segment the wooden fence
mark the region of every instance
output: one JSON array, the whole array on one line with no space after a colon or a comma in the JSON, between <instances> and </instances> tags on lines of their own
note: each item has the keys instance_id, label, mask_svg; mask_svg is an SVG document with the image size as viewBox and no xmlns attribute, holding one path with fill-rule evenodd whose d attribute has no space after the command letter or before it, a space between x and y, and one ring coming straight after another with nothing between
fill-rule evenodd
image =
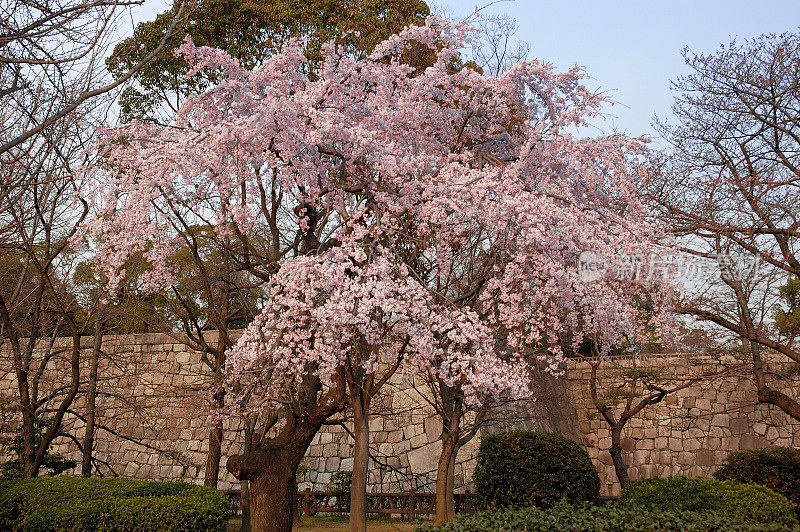
<instances>
[{"instance_id":1,"label":"wooden fence","mask_svg":"<svg viewBox=\"0 0 800 532\"><path fill-rule=\"evenodd\" d=\"M367 515L382 514L407 518L413 520L419 518L431 518L435 513L435 493L409 491L405 492L367 493ZM342 515L347 514L349 509L349 494L331 491L313 491L308 489L297 493L298 510L300 515L312 515L324 513L336 513ZM472 497L470 492L455 494L455 507L456 513L473 513Z\"/></svg>"},{"instance_id":2,"label":"wooden fence","mask_svg":"<svg viewBox=\"0 0 800 532\"><path fill-rule=\"evenodd\" d=\"M371 515L379 514L407 518L413 520L420 518L429 519L435 515L435 493L408 491L401 492L367 493L367 513ZM345 515L349 513L349 494L335 491L314 491L307 489L297 493L296 500L299 515L334 514ZM471 492L455 494L455 512L461 514L469 514L474 513L474 501ZM239 514L241 510L240 501L240 494L238 490L232 490L227 492L234 514Z\"/></svg>"}]
</instances>

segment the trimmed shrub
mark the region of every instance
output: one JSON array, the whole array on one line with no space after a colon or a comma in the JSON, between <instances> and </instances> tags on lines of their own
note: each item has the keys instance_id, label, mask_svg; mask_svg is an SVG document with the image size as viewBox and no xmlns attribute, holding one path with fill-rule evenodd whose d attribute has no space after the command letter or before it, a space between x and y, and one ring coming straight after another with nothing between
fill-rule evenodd
<instances>
[{"instance_id":1,"label":"trimmed shrub","mask_svg":"<svg viewBox=\"0 0 800 532\"><path fill-rule=\"evenodd\" d=\"M703 478L674 477L656 478L635 481L621 493L620 502L621 506L633 509L640 508L673 511L714 512L720 515L754 523L792 525L798 523L793 504L784 496L762 486Z\"/></svg>"},{"instance_id":2,"label":"trimmed shrub","mask_svg":"<svg viewBox=\"0 0 800 532\"><path fill-rule=\"evenodd\" d=\"M481 512L473 516L463 516L440 526L425 524L417 527L415 532L542 532L559 531L582 532L713 532L784 532L797 531L796 527L778 524L767 525L750 523L731 517L708 512L670 512L621 507L614 504L593 506L571 505L565 502L560 502L548 509L532 507Z\"/></svg>"},{"instance_id":3,"label":"trimmed shrub","mask_svg":"<svg viewBox=\"0 0 800 532\"><path fill-rule=\"evenodd\" d=\"M0 529L30 532L82 531L180 531L191 532L224 531L227 524L229 504L225 495L212 488L197 486L183 482L161 482L114 478L105 479L73 477L58 477L15 480L0 484Z\"/></svg>"},{"instance_id":4,"label":"trimmed shrub","mask_svg":"<svg viewBox=\"0 0 800 532\"><path fill-rule=\"evenodd\" d=\"M772 447L764 449L737 451L729 454L723 466L712 475L719 480L729 480L737 482L759 484L785 496L796 505L800 504L800 450L786 447Z\"/></svg>"},{"instance_id":5,"label":"trimmed shrub","mask_svg":"<svg viewBox=\"0 0 800 532\"><path fill-rule=\"evenodd\" d=\"M344 511L349 511L350 507L350 501L352 478L352 471L339 471L332 474L330 481L328 484L328 490L331 491L336 498L337 503L337 507Z\"/></svg>"},{"instance_id":6,"label":"trimmed shrub","mask_svg":"<svg viewBox=\"0 0 800 532\"><path fill-rule=\"evenodd\" d=\"M571 502L594 501L598 499L600 483L598 474L586 451L576 442L557 434L523 430L487 434L482 438L473 479L479 503L491 508L534 505L545 509L564 498Z\"/></svg>"}]
</instances>

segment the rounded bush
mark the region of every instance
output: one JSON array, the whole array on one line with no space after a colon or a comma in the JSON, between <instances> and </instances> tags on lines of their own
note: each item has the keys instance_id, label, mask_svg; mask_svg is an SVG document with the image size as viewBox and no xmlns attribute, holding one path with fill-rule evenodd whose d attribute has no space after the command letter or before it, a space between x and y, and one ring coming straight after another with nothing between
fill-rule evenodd
<instances>
[{"instance_id":1,"label":"rounded bush","mask_svg":"<svg viewBox=\"0 0 800 532\"><path fill-rule=\"evenodd\" d=\"M763 449L731 452L727 457L722 467L714 473L714 477L720 480L729 480L737 482L759 484L785 496L796 505L800 504L800 449L784 447L772 447Z\"/></svg>"},{"instance_id":2,"label":"rounded bush","mask_svg":"<svg viewBox=\"0 0 800 532\"><path fill-rule=\"evenodd\" d=\"M534 507L506 509L497 511L484 511L472 516L462 516L448 523L437 526L426 524L417 527L415 532L542 532L559 531L582 532L740 532L797 532L795 527L778 524L765 525L745 522L739 519L710 512L667 512L654 509L630 508L609 504L593 506L569 504L565 502L560 502L547 510Z\"/></svg>"},{"instance_id":3,"label":"rounded bush","mask_svg":"<svg viewBox=\"0 0 800 532\"><path fill-rule=\"evenodd\" d=\"M479 502L490 508L531 505L546 508L563 499L573 502L598 500L600 484L599 476L586 451L576 442L557 434L523 430L487 434L481 440L473 481Z\"/></svg>"},{"instance_id":4,"label":"rounded bush","mask_svg":"<svg viewBox=\"0 0 800 532\"><path fill-rule=\"evenodd\" d=\"M769 524L794 525L798 523L793 504L784 496L762 486L703 478L672 477L655 478L636 481L623 491L620 498L620 503L624 508L657 509L667 511L715 512L722 515L754 523Z\"/></svg>"},{"instance_id":5,"label":"rounded bush","mask_svg":"<svg viewBox=\"0 0 800 532\"><path fill-rule=\"evenodd\" d=\"M118 532L135 530L196 532L225 531L229 509L228 497L214 489L181 482L161 482L114 478L57 477L16 480L0 484L0 530L15 530L27 532L86 531Z\"/></svg>"}]
</instances>

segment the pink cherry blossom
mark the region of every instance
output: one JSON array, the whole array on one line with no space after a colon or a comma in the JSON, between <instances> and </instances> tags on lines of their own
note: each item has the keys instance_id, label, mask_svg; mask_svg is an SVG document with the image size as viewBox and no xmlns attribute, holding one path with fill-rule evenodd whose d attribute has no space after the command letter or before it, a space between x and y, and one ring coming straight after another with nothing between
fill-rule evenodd
<instances>
[{"instance_id":1,"label":"pink cherry blossom","mask_svg":"<svg viewBox=\"0 0 800 532\"><path fill-rule=\"evenodd\" d=\"M149 289L162 291L175 281L169 261L194 226L206 226L239 257L242 271L264 280L264 307L229 354L226 369L231 388L250 398L246 411L278 410L309 373L328 383L344 365L356 363L368 373L396 365L400 375L426 374L458 386L472 402L504 394L518 398L528 393L523 355L533 351L557 373L565 336L576 346L589 336L606 348L664 322L669 292L666 284L606 277L587 284L576 268L579 253L588 249L605 258L647 253L661 237L636 196L638 182L646 178L644 140L615 135L581 139L575 132L599 111L603 99L582 85L583 72L578 67L560 73L540 61L525 61L497 78L453 67L470 29L431 17L424 26L409 28L383 42L366 59L352 59L330 42L320 72L310 78L299 43L292 41L260 67L249 72L222 51L195 47L189 38L177 51L193 65L192 73L209 67L225 74L220 84L184 103L171 125L133 124L106 132L98 148L102 163L88 169L97 187L87 192L99 213L87 229L98 261L114 284L130 254L142 251L153 266L146 280ZM436 59L422 71L402 62L402 51L413 44L430 47ZM654 310L644 317L639 302L644 289L650 290Z\"/></svg>"}]
</instances>

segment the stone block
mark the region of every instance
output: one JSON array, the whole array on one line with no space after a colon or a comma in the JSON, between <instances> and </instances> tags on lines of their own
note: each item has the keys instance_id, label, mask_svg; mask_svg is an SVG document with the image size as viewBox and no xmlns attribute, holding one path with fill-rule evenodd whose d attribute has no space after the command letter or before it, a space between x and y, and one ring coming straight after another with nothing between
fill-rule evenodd
<instances>
[{"instance_id":1,"label":"stone block","mask_svg":"<svg viewBox=\"0 0 800 532\"><path fill-rule=\"evenodd\" d=\"M766 439L769 441L775 441L779 438L779 434L778 429L774 426L769 426L767 429L766 435Z\"/></svg>"},{"instance_id":2,"label":"stone block","mask_svg":"<svg viewBox=\"0 0 800 532\"><path fill-rule=\"evenodd\" d=\"M696 463L697 465L706 467L715 465L715 452L710 450L705 449L701 449L696 452Z\"/></svg>"},{"instance_id":3,"label":"stone block","mask_svg":"<svg viewBox=\"0 0 800 532\"><path fill-rule=\"evenodd\" d=\"M702 448L702 446L699 439L694 438L686 438L683 442L683 447L685 451L696 451Z\"/></svg>"},{"instance_id":4,"label":"stone block","mask_svg":"<svg viewBox=\"0 0 800 532\"><path fill-rule=\"evenodd\" d=\"M738 417L730 420L730 428L733 434L744 434L748 433L752 431L750 420L746 418L742 417Z\"/></svg>"},{"instance_id":5,"label":"stone block","mask_svg":"<svg viewBox=\"0 0 800 532\"><path fill-rule=\"evenodd\" d=\"M336 472L340 470L341 464L341 458L334 456L327 458L325 465L325 471L330 472Z\"/></svg>"},{"instance_id":6,"label":"stone block","mask_svg":"<svg viewBox=\"0 0 800 532\"><path fill-rule=\"evenodd\" d=\"M426 435L428 441L431 442L438 440L440 438L442 430L442 424L441 419L437 416L432 416L424 419L424 431Z\"/></svg>"},{"instance_id":7,"label":"stone block","mask_svg":"<svg viewBox=\"0 0 800 532\"><path fill-rule=\"evenodd\" d=\"M726 414L719 413L713 415L711 422L713 426L730 428L731 422L730 415Z\"/></svg>"},{"instance_id":8,"label":"stone block","mask_svg":"<svg viewBox=\"0 0 800 532\"><path fill-rule=\"evenodd\" d=\"M759 448L766 447L767 442L764 437L753 434L745 434L741 436L739 443L739 449L744 450L758 449Z\"/></svg>"},{"instance_id":9,"label":"stone block","mask_svg":"<svg viewBox=\"0 0 800 532\"><path fill-rule=\"evenodd\" d=\"M412 437L409 441L412 449L418 448L428 444L428 438L426 434L422 433Z\"/></svg>"},{"instance_id":10,"label":"stone block","mask_svg":"<svg viewBox=\"0 0 800 532\"><path fill-rule=\"evenodd\" d=\"M407 452L411 449L410 440L402 440L394 445L392 454L398 454Z\"/></svg>"},{"instance_id":11,"label":"stone block","mask_svg":"<svg viewBox=\"0 0 800 532\"><path fill-rule=\"evenodd\" d=\"M388 433L387 437L387 441L390 443L398 443L403 440L403 432L399 430L397 430L389 433Z\"/></svg>"}]
</instances>

